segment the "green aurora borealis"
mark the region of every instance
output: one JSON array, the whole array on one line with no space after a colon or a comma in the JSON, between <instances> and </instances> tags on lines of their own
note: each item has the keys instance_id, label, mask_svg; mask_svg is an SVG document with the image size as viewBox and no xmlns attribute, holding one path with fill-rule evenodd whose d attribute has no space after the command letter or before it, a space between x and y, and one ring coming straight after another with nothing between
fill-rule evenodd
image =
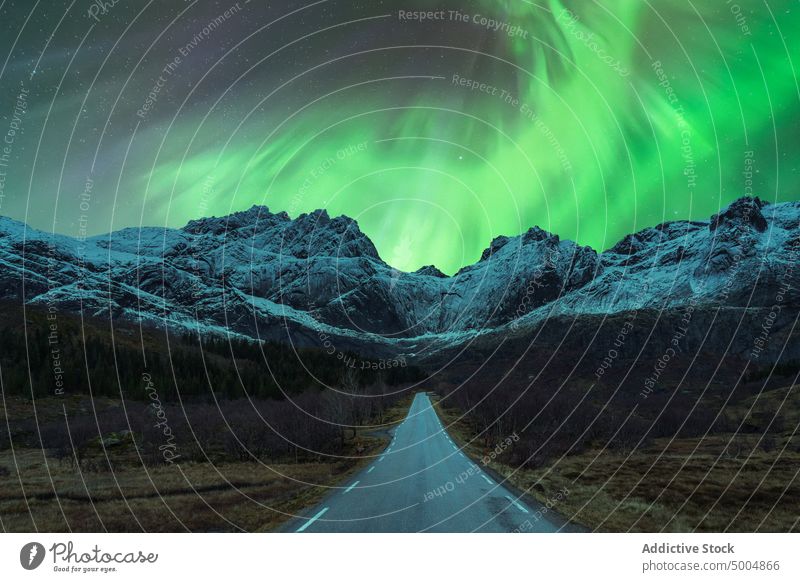
<instances>
[{"instance_id":1,"label":"green aurora borealis","mask_svg":"<svg viewBox=\"0 0 800 582\"><path fill-rule=\"evenodd\" d=\"M30 91L23 133L15 142L0 212L41 228L75 236L84 226L91 235L137 225L178 227L197 217L228 214L260 203L293 216L319 208L354 217L388 263L407 271L432 263L448 273L475 261L494 236L519 234L534 225L602 251L630 232L671 220L705 218L746 192L770 201L800 200L800 93L795 67L800 64L800 6L788 1L695 2L486 0L479 2L324 2L265 8L243 3L182 55L200 30L236 3L213 2L158 10L121 3L96 21L87 17L88 1L61 20L67 7L35 10L20 41L12 49L13 35L4 35L0 49L9 59L2 75L4 134L21 84ZM18 30L31 11L25 2L0 9L1 19ZM443 19L421 22L402 18L399 11L442 11ZM163 82L148 111L141 110L161 74ZM486 28L477 14L518 28ZM84 190L87 176L91 178L90 203ZM163 68L180 56L170 73Z\"/></svg>"}]
</instances>

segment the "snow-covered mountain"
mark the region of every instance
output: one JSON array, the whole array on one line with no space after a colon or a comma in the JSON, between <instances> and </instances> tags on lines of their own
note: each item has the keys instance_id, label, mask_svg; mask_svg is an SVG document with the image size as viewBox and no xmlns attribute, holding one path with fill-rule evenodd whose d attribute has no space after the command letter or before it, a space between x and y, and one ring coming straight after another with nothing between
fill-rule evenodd
<instances>
[{"instance_id":1,"label":"snow-covered mountain","mask_svg":"<svg viewBox=\"0 0 800 582\"><path fill-rule=\"evenodd\" d=\"M519 236L495 238L477 262L448 278L431 265L409 274L387 265L353 219L342 216L331 219L323 209L293 219L259 206L224 217L194 220L181 229L131 228L84 240L38 231L12 219L0 217L0 299L15 299L46 308L211 333L231 333L263 339L291 340L304 345L353 349L384 357L459 345L478 336L526 333L553 316L598 316L643 309L720 308L769 309L778 304L780 322L797 315L800 283L800 203L767 204L758 199L741 198L708 221L667 223L630 235L602 254L534 227Z\"/></svg>"}]
</instances>

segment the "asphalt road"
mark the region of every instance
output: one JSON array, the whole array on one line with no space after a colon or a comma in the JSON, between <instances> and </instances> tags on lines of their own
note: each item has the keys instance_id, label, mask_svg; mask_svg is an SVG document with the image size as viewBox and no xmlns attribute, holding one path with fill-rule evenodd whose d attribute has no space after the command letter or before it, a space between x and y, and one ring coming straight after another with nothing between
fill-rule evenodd
<instances>
[{"instance_id":1,"label":"asphalt road","mask_svg":"<svg viewBox=\"0 0 800 582\"><path fill-rule=\"evenodd\" d=\"M322 503L288 524L288 531L311 532L509 532L517 530L528 532L554 532L560 528L539 512L543 507L531 507L497 482L457 448L440 422L427 395L419 392L415 398L405 420L394 430L393 439L384 454L338 489L334 489Z\"/></svg>"}]
</instances>

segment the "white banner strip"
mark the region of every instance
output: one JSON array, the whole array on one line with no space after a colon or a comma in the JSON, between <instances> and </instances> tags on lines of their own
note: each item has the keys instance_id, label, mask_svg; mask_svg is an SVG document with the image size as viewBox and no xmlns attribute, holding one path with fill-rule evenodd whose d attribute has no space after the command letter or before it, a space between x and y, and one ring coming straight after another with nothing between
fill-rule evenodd
<instances>
[{"instance_id":1,"label":"white banner strip","mask_svg":"<svg viewBox=\"0 0 800 582\"><path fill-rule=\"evenodd\" d=\"M260 579L275 580L365 581L454 580L464 581L533 580L717 580L769 581L800 580L798 549L800 537L790 534L445 534L304 534L5 534L0 537L0 572L3 580L140 580L225 581Z\"/></svg>"}]
</instances>

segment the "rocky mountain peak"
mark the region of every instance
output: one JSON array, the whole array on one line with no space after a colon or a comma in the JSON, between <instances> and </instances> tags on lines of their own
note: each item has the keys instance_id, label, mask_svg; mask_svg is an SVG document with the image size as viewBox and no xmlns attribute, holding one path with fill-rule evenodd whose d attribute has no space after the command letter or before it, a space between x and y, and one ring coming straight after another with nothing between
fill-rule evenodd
<instances>
[{"instance_id":1,"label":"rocky mountain peak","mask_svg":"<svg viewBox=\"0 0 800 582\"><path fill-rule=\"evenodd\" d=\"M534 226L527 230L523 235L523 243L540 242L549 239L555 236L537 226ZM554 237L558 240L557 236Z\"/></svg>"},{"instance_id":2,"label":"rocky mountain peak","mask_svg":"<svg viewBox=\"0 0 800 582\"><path fill-rule=\"evenodd\" d=\"M217 235L239 230L246 227L259 230L272 227L278 222L284 222L289 220L288 214L284 213L272 214L267 206L253 205L250 209L233 213L222 217L208 217L190 221L182 230L192 234L213 234Z\"/></svg>"},{"instance_id":3,"label":"rocky mountain peak","mask_svg":"<svg viewBox=\"0 0 800 582\"><path fill-rule=\"evenodd\" d=\"M211 330L229 330L253 337L265 337L256 331L277 334L281 326L294 328L311 345L319 335L318 324L343 341L374 342L362 333L409 338L441 336L444 341L457 341L477 330L514 324L534 325L555 310L563 314L610 314L655 306L706 305L772 305L791 265L796 262L800 207L797 203L774 204L767 213L760 199L739 199L708 222L677 221L642 230L623 239L609 251L598 253L535 227L516 237L496 236L478 261L449 278L431 264L413 273L402 273L383 262L371 241L353 219L343 216L332 218L322 209L290 219L286 213L272 214L264 205L218 218L195 219L182 229L136 228L88 239L83 247L69 237L40 232L13 221L0 219L0 298L24 297L25 302L60 306L63 310L82 309L101 315L112 310L117 317L163 325L166 312L172 326L195 325L200 321ZM794 286L785 295L787 304L800 301ZM768 264L755 261L768 254Z\"/></svg>"},{"instance_id":4,"label":"rocky mountain peak","mask_svg":"<svg viewBox=\"0 0 800 582\"><path fill-rule=\"evenodd\" d=\"M417 274L435 277L438 278L447 278L447 275L446 275L436 267L433 265L428 265L422 267L414 272Z\"/></svg>"},{"instance_id":5,"label":"rocky mountain peak","mask_svg":"<svg viewBox=\"0 0 800 582\"><path fill-rule=\"evenodd\" d=\"M485 261L505 246L512 239L508 236L500 235L492 240L489 247L484 250L481 256L480 261Z\"/></svg>"},{"instance_id":6,"label":"rocky mountain peak","mask_svg":"<svg viewBox=\"0 0 800 582\"><path fill-rule=\"evenodd\" d=\"M724 225L740 225L752 228L759 232L764 232L767 227L767 222L761 211L768 203L757 197L752 198L748 197L742 197L730 204L726 209L712 217L709 224L709 230L714 231Z\"/></svg>"},{"instance_id":7,"label":"rocky mountain peak","mask_svg":"<svg viewBox=\"0 0 800 582\"><path fill-rule=\"evenodd\" d=\"M330 221L330 217L326 209L317 209L309 213L304 213L298 216L297 221L302 221L309 222L319 227L327 225Z\"/></svg>"},{"instance_id":8,"label":"rocky mountain peak","mask_svg":"<svg viewBox=\"0 0 800 582\"><path fill-rule=\"evenodd\" d=\"M377 250L372 242L360 229L356 220L346 216L339 216L331 219L326 209L318 209L308 214L302 214L292 221L283 233L282 238L288 250L297 257L321 256L340 257L367 257L380 261Z\"/></svg>"}]
</instances>

